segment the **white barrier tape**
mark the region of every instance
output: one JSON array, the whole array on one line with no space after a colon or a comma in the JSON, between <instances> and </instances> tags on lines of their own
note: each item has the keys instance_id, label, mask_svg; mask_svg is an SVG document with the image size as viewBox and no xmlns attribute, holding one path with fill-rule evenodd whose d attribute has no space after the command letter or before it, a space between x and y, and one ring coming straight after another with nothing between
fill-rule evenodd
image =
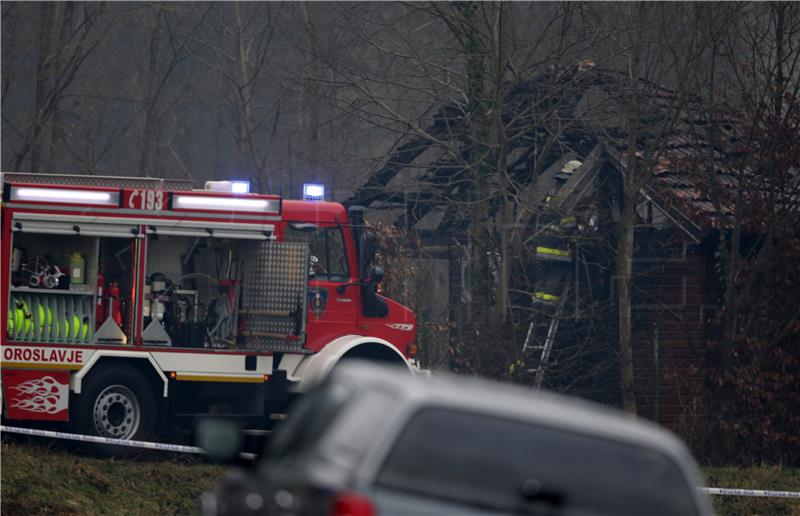
<instances>
[{"instance_id":1,"label":"white barrier tape","mask_svg":"<svg viewBox=\"0 0 800 516\"><path fill-rule=\"evenodd\" d=\"M124 446L183 453L206 454L202 448L190 446L122 439L117 439L60 432L17 427L0 426L0 432L7 432L46 437ZM699 490L711 495L745 496L756 497L767 497L800 498L800 492L763 490L753 490L729 488L700 487ZM256 454L240 453L240 457L248 459L254 459Z\"/></svg>"},{"instance_id":2,"label":"white barrier tape","mask_svg":"<svg viewBox=\"0 0 800 516\"><path fill-rule=\"evenodd\" d=\"M198 447L171 444L122 439L118 439L61 432L15 427L0 426L0 432L7 432L24 434L45 437L57 438L96 443L117 445L183 453L194 453L205 454L204 450Z\"/></svg>"},{"instance_id":3,"label":"white barrier tape","mask_svg":"<svg viewBox=\"0 0 800 516\"><path fill-rule=\"evenodd\" d=\"M711 495L743 496L756 497L771 497L792 498L796 498L800 499L800 492L763 490L754 490L730 488L722 488L704 487L699 489L704 492Z\"/></svg>"},{"instance_id":4,"label":"white barrier tape","mask_svg":"<svg viewBox=\"0 0 800 516\"><path fill-rule=\"evenodd\" d=\"M156 450L184 453L205 454L206 452L201 448L197 447L164 443L140 441L136 440L117 439L60 432L17 427L0 426L0 432L7 432L54 438L66 439L87 442L125 446ZM248 460L255 460L258 456L252 453L240 452L239 457Z\"/></svg>"}]
</instances>

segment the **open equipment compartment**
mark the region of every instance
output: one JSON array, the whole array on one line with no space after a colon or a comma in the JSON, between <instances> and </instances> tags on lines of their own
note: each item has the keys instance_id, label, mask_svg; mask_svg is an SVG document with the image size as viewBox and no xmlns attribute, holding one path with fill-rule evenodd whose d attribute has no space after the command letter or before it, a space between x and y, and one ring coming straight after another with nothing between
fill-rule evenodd
<instances>
[{"instance_id":1,"label":"open equipment compartment","mask_svg":"<svg viewBox=\"0 0 800 516\"><path fill-rule=\"evenodd\" d=\"M53 216L46 219L29 214L19 214L15 219L12 235L12 257L10 265L9 307L6 325L9 342L57 343L62 344L127 344L131 342L131 304L126 297L133 285L132 248L135 235L133 227L76 222Z\"/></svg>"},{"instance_id":2,"label":"open equipment compartment","mask_svg":"<svg viewBox=\"0 0 800 516\"><path fill-rule=\"evenodd\" d=\"M9 342L23 342L81 344L90 344L94 338L95 313L94 309L96 284L98 243L97 237L46 233L46 227L29 226L20 222L13 234L9 297L9 308L7 316L7 334Z\"/></svg>"},{"instance_id":3,"label":"open equipment compartment","mask_svg":"<svg viewBox=\"0 0 800 516\"><path fill-rule=\"evenodd\" d=\"M146 346L162 346L221 349L248 349L257 350L297 348L302 346L304 335L308 248L305 244L275 242L257 233L240 233L235 238L213 236L206 230L171 232L148 229L146 269L144 291L142 344Z\"/></svg>"},{"instance_id":4,"label":"open equipment compartment","mask_svg":"<svg viewBox=\"0 0 800 516\"><path fill-rule=\"evenodd\" d=\"M170 232L153 228L148 234L146 267L145 272L142 344L146 346L163 346L204 348L233 348L236 344L236 313L238 309L241 280L242 241L226 238L212 238L206 230Z\"/></svg>"}]
</instances>

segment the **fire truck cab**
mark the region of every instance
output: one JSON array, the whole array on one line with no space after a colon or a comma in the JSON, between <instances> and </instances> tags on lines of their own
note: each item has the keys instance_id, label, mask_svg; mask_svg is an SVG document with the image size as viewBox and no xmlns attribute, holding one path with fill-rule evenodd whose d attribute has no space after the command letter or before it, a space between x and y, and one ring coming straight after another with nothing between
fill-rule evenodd
<instances>
[{"instance_id":1,"label":"fire truck cab","mask_svg":"<svg viewBox=\"0 0 800 516\"><path fill-rule=\"evenodd\" d=\"M196 418L210 414L236 418L249 426L263 427L291 396L327 374L341 360L354 357L396 364L409 370L415 348L416 320L411 310L377 293L383 271L371 265L375 242L364 224L362 209L330 202L285 200L278 196L249 193L235 182L210 182L200 191L185 180L7 173L1 175L2 205L0 212L0 313L7 318L1 326L3 420L62 422L78 433L111 438L145 439L189 427Z\"/></svg>"}]
</instances>

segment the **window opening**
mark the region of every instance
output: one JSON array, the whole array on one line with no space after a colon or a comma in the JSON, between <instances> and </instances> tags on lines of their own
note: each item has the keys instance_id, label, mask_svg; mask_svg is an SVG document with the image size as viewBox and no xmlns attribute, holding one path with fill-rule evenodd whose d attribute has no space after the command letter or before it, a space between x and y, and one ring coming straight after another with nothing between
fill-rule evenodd
<instances>
[{"instance_id":1,"label":"window opening","mask_svg":"<svg viewBox=\"0 0 800 516\"><path fill-rule=\"evenodd\" d=\"M310 230L306 227L301 230L294 230L290 225L285 239L290 242L306 242L309 246L309 273L310 279L328 281L343 282L349 280L349 272L344 235L339 227L320 227Z\"/></svg>"}]
</instances>

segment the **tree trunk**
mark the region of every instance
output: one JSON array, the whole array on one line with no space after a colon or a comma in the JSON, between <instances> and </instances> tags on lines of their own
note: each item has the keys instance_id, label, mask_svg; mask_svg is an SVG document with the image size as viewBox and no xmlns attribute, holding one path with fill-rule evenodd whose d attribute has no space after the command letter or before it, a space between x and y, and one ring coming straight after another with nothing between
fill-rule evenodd
<instances>
[{"instance_id":1,"label":"tree trunk","mask_svg":"<svg viewBox=\"0 0 800 516\"><path fill-rule=\"evenodd\" d=\"M499 237L499 255L497 263L495 306L495 324L501 332L506 322L509 309L509 287L512 255L510 235L513 215L508 172L508 148L502 114L505 102L504 79L505 63L502 38L503 8L502 4L491 4L494 11L491 42L493 99L492 106L492 134L491 143L496 153L495 161L499 187L500 204L496 226Z\"/></svg>"},{"instance_id":2,"label":"tree trunk","mask_svg":"<svg viewBox=\"0 0 800 516\"><path fill-rule=\"evenodd\" d=\"M237 95L239 99L239 125L238 136L239 170L247 170L251 167L247 157L247 151L250 141L251 113L252 85L248 65L249 58L246 47L244 22L241 11L241 3L237 1L235 5L237 44L236 52L238 64L238 80Z\"/></svg>"},{"instance_id":3,"label":"tree trunk","mask_svg":"<svg viewBox=\"0 0 800 516\"><path fill-rule=\"evenodd\" d=\"M44 126L45 105L47 101L45 97L49 87L50 77L49 73L51 56L51 37L53 29L55 4L48 2L40 3L41 10L41 32L39 42L39 53L37 64L35 111L30 140L31 149L30 170L34 172L39 172L40 148L40 142Z\"/></svg>"},{"instance_id":4,"label":"tree trunk","mask_svg":"<svg viewBox=\"0 0 800 516\"><path fill-rule=\"evenodd\" d=\"M60 95L53 100L53 111L50 134L49 149L49 156L47 168L47 172L55 172L56 170L60 145L64 138L64 129L61 125ZM62 60L62 52L67 44L67 36L71 29L73 20L73 15L75 4L72 2L66 2L62 4L63 6L63 18L61 22L59 41L53 64L53 68L55 71L54 77L59 78L63 75Z\"/></svg>"},{"instance_id":5,"label":"tree trunk","mask_svg":"<svg viewBox=\"0 0 800 516\"><path fill-rule=\"evenodd\" d=\"M634 374L631 307L632 273L635 222L635 208L645 171L639 165L637 154L637 134L639 127L639 82L641 74L641 57L643 37L643 27L641 23L637 23L631 37L628 61L628 82L630 87L627 109L627 164L623 181L624 187L623 198L624 205L619 227L617 270L618 282L620 374L621 378L621 389L624 411L636 415L637 407L634 386ZM638 4L638 13L634 14L632 10L628 14L629 19L642 18L643 6Z\"/></svg>"},{"instance_id":6,"label":"tree trunk","mask_svg":"<svg viewBox=\"0 0 800 516\"><path fill-rule=\"evenodd\" d=\"M739 253L742 221L741 212L743 208L742 203L744 184L744 175L741 169L738 176L737 194L735 204L735 211L734 228L727 257L728 261L726 269L725 286L723 305L724 311L722 333L723 350L722 363L723 368L728 368L730 357L733 347L736 331L738 304L737 290L735 284L739 269Z\"/></svg>"},{"instance_id":7,"label":"tree trunk","mask_svg":"<svg viewBox=\"0 0 800 516\"><path fill-rule=\"evenodd\" d=\"M317 39L317 30L307 6L303 1L297 4L301 14L305 30L305 34L310 50L305 65L304 73L306 77L303 81L300 93L300 105L303 109L298 115L300 122L299 127L305 128L307 146L304 151L304 158L310 169L311 175L310 179L316 182L327 181L328 177L323 177L323 169L321 156L320 105L319 95L314 94L314 89L318 87L315 81L320 80L320 59L322 50ZM301 112L307 113L307 118L303 116Z\"/></svg>"},{"instance_id":8,"label":"tree trunk","mask_svg":"<svg viewBox=\"0 0 800 516\"><path fill-rule=\"evenodd\" d=\"M486 103L486 52L476 25L477 4L457 4L456 8L463 22L462 33L462 42L467 68L467 97L466 116L468 128L468 140L463 150L464 159L470 166L472 179L470 204L471 220L469 235L471 241L470 272L470 281L471 305L469 311L472 323L486 325L493 314L489 309L491 298L487 249L487 243L491 235L487 231L489 215L489 179L487 145L490 137Z\"/></svg>"},{"instance_id":9,"label":"tree trunk","mask_svg":"<svg viewBox=\"0 0 800 516\"><path fill-rule=\"evenodd\" d=\"M633 200L629 199L623 211L623 215L619 225L617 273L618 281L619 327L619 340L621 389L624 410L629 413L636 414L637 406L634 388L634 370L632 345L631 292L635 213Z\"/></svg>"},{"instance_id":10,"label":"tree trunk","mask_svg":"<svg viewBox=\"0 0 800 516\"><path fill-rule=\"evenodd\" d=\"M144 101L144 110L145 118L143 130L141 137L141 145L139 165L139 175L143 177L147 175L150 160L151 148L153 141L155 111L158 92L158 58L160 47L160 42L159 33L163 12L160 6L156 17L150 41L147 79L147 89Z\"/></svg>"}]
</instances>

